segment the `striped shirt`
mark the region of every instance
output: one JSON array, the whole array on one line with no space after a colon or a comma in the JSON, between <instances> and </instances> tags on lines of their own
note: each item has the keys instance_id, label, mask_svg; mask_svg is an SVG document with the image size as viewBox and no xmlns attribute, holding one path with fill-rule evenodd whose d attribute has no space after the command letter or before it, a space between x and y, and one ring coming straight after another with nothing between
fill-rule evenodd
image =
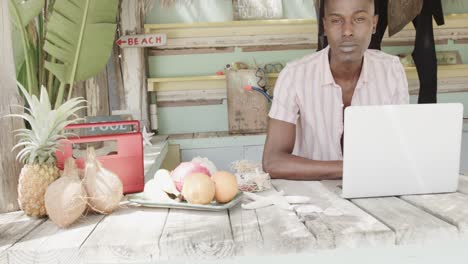
<instances>
[{"instance_id":1,"label":"striped shirt","mask_svg":"<svg viewBox=\"0 0 468 264\"><path fill-rule=\"evenodd\" d=\"M296 139L293 154L302 157L314 160L342 160L343 156L340 142L343 132L343 104L341 87L336 83L331 73L328 55L330 47L326 48L318 52L289 63L281 72L275 85L273 102L268 117L297 125L296 126ZM364 54L363 67L350 105L374 105L409 104L408 84L404 69L398 58L377 50L367 50Z\"/></svg>"}]
</instances>

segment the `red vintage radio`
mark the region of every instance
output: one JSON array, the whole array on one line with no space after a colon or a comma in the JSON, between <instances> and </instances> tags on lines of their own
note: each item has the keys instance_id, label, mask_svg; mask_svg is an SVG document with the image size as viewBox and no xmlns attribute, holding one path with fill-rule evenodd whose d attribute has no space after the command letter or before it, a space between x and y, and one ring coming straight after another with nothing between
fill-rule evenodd
<instances>
[{"instance_id":1,"label":"red vintage radio","mask_svg":"<svg viewBox=\"0 0 468 264\"><path fill-rule=\"evenodd\" d=\"M62 170L64 166L64 161L69 157L74 157L79 168L84 169L85 155L78 157L73 153L77 146L88 143L94 144L102 142L104 146L107 145L112 145L112 151L101 153L96 149L97 159L102 163L103 167L115 173L121 180L123 184L123 190L124 194L131 193L142 192L144 188L144 176L143 153L142 135L140 131L139 121L119 121L117 122L103 122L95 123L73 124L65 127L66 130L90 128L110 128L135 126L135 131L128 129L125 131L119 131L112 133L71 137L61 142L59 150L56 153L58 168Z\"/></svg>"}]
</instances>

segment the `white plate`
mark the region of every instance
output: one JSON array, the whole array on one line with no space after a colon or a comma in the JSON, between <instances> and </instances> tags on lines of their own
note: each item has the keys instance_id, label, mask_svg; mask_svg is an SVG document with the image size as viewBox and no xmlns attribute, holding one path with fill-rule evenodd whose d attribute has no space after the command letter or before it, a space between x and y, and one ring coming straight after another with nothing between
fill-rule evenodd
<instances>
[{"instance_id":1,"label":"white plate","mask_svg":"<svg viewBox=\"0 0 468 264\"><path fill-rule=\"evenodd\" d=\"M167 208L183 209L198 210L219 211L228 209L232 207L238 203L242 200L243 193L239 192L231 201L225 204L221 204L214 201L209 204L205 205L190 204L185 201L179 202L176 201L172 202L160 202L149 200L144 197L143 193L131 194L127 195L129 202L141 205L146 207Z\"/></svg>"}]
</instances>

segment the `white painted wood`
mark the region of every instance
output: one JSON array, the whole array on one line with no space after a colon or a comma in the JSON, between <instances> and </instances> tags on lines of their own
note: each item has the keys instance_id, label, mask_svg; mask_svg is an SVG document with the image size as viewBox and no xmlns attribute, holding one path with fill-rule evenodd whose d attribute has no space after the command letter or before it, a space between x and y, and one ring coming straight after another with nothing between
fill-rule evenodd
<instances>
[{"instance_id":1,"label":"white painted wood","mask_svg":"<svg viewBox=\"0 0 468 264\"><path fill-rule=\"evenodd\" d=\"M167 32L168 36L167 45L159 48L165 49L204 47L254 46L265 45L317 44L317 26L316 21L308 19L302 19L300 20L278 20L256 21L236 21L221 23L202 23L184 24L146 25L146 29L147 33ZM466 22L466 15L446 16L446 25L434 27L435 41L460 40L466 40L468 37L468 29L463 26ZM409 25L401 31L390 38L386 35L383 40L384 45L398 45L413 44L416 33L412 25Z\"/></svg>"},{"instance_id":2,"label":"white painted wood","mask_svg":"<svg viewBox=\"0 0 468 264\"><path fill-rule=\"evenodd\" d=\"M438 88L437 93L449 93L464 92L468 91L468 78L466 75L461 77L443 78L438 78ZM415 95L419 94L420 84L419 79L408 78L408 89L410 95Z\"/></svg>"},{"instance_id":3,"label":"white painted wood","mask_svg":"<svg viewBox=\"0 0 468 264\"><path fill-rule=\"evenodd\" d=\"M309 252L315 248L316 244L316 239L308 230L293 211L283 210L276 206L270 206L254 210L245 210L239 205L229 210L234 239L236 243L236 255L272 255L294 253ZM277 194L276 190L270 190L258 194L264 196ZM247 199L243 202L247 203L251 201Z\"/></svg>"},{"instance_id":4,"label":"white painted wood","mask_svg":"<svg viewBox=\"0 0 468 264\"><path fill-rule=\"evenodd\" d=\"M6 250L16 243L19 240L26 235L32 230L43 223L46 219L41 219L29 217L25 215L22 211L17 211L9 213L0 214L0 254L6 253Z\"/></svg>"},{"instance_id":5,"label":"white painted wood","mask_svg":"<svg viewBox=\"0 0 468 264\"><path fill-rule=\"evenodd\" d=\"M241 204L239 204L229 210L229 214L230 220L233 236L235 243L235 256L242 256L257 255L263 253L263 239L261 231L259 225L256 212L255 210L244 210L241 208Z\"/></svg>"},{"instance_id":6,"label":"white painted wood","mask_svg":"<svg viewBox=\"0 0 468 264\"><path fill-rule=\"evenodd\" d=\"M456 193L429 195L425 195L403 196L400 198L412 204L457 227L460 234L463 238L468 238L468 195L456 192Z\"/></svg>"},{"instance_id":7,"label":"white painted wood","mask_svg":"<svg viewBox=\"0 0 468 264\"><path fill-rule=\"evenodd\" d=\"M220 89L216 89L194 90L164 91L160 91L156 92L156 98L158 103L163 102L183 101L194 100L220 100L227 99L226 88L222 88Z\"/></svg>"},{"instance_id":8,"label":"white painted wood","mask_svg":"<svg viewBox=\"0 0 468 264\"><path fill-rule=\"evenodd\" d=\"M55 225L52 221L48 220L36 228L7 251L9 264L42 263L49 263L66 264L79 263L79 248L103 217L102 215L88 215L83 217L66 229L61 229Z\"/></svg>"},{"instance_id":9,"label":"white painted wood","mask_svg":"<svg viewBox=\"0 0 468 264\"><path fill-rule=\"evenodd\" d=\"M9 11L8 1L0 1L0 81L0 136L1 140L0 149L0 213L15 211L19 208L17 200L17 191L18 177L20 173L21 167L20 163L15 160L16 154L20 149L18 149L14 152L10 151L15 144L18 139L14 137L13 131L17 129L24 128L24 123L22 119L18 118L5 117L5 115L19 113L19 108L11 108L11 105L22 105L22 103L16 83L15 65L13 55L11 28L11 23Z\"/></svg>"},{"instance_id":10,"label":"white painted wood","mask_svg":"<svg viewBox=\"0 0 468 264\"><path fill-rule=\"evenodd\" d=\"M303 195L311 198L310 205L298 205L294 208L299 217L303 218L310 231L315 234L319 248L328 248L332 247L341 248L350 248L376 246L386 246L395 244L395 235L393 231L379 221L362 210L350 202L341 198L326 188L322 183L309 181L300 182L283 180L273 180L273 184L278 191L283 190L286 195ZM320 208L322 212L318 213L311 209L311 205Z\"/></svg>"},{"instance_id":11,"label":"white painted wood","mask_svg":"<svg viewBox=\"0 0 468 264\"><path fill-rule=\"evenodd\" d=\"M85 81L86 92L87 108L87 116L107 116L110 114L109 97L108 79L107 72L106 68L99 73L95 76Z\"/></svg>"},{"instance_id":12,"label":"white painted wood","mask_svg":"<svg viewBox=\"0 0 468 264\"><path fill-rule=\"evenodd\" d=\"M142 121L148 128L149 126L148 106L147 97L146 66L144 49L138 48L127 48L121 50L122 57L121 62L122 73L125 93L126 110L132 115L134 119ZM121 35L131 35L143 32L144 8L144 1L125 0L121 1L120 25Z\"/></svg>"},{"instance_id":13,"label":"white painted wood","mask_svg":"<svg viewBox=\"0 0 468 264\"><path fill-rule=\"evenodd\" d=\"M153 146L144 146L144 160L145 182L152 179L157 170L161 167L161 165L165 158L168 152L169 147L168 145L167 136L155 136L152 140Z\"/></svg>"},{"instance_id":14,"label":"white painted wood","mask_svg":"<svg viewBox=\"0 0 468 264\"><path fill-rule=\"evenodd\" d=\"M396 236L396 244L400 245L409 244L427 244L435 241L457 239L458 237L458 231L456 227L406 202L396 197L384 197L380 198L352 199L351 201L363 210L377 219L393 230ZM329 189L341 196L341 190L339 187L343 183L340 181L321 181Z\"/></svg>"},{"instance_id":15,"label":"white painted wood","mask_svg":"<svg viewBox=\"0 0 468 264\"><path fill-rule=\"evenodd\" d=\"M198 260L211 260L227 258L233 256L235 252L235 243L233 239L229 218L227 210L213 212L209 211L181 210L182 209L170 209L163 234L159 241L160 250L162 259L167 259L171 261L178 260L189 260L192 262Z\"/></svg>"},{"instance_id":16,"label":"white painted wood","mask_svg":"<svg viewBox=\"0 0 468 264\"><path fill-rule=\"evenodd\" d=\"M266 254L287 254L309 252L317 247L317 242L314 236L299 219L295 212L282 209L275 205L263 208L256 209L257 218L263 240L263 249ZM257 194L263 196L278 195L278 192L274 188Z\"/></svg>"},{"instance_id":17,"label":"white painted wood","mask_svg":"<svg viewBox=\"0 0 468 264\"><path fill-rule=\"evenodd\" d=\"M458 191L465 194L468 194L468 176L465 176L461 175L459 180L459 184Z\"/></svg>"},{"instance_id":18,"label":"white painted wood","mask_svg":"<svg viewBox=\"0 0 468 264\"><path fill-rule=\"evenodd\" d=\"M168 209L151 208L137 207L129 205L105 217L85 242L81 248L81 258L86 263L143 263L159 260L159 249L158 242L163 230L168 212Z\"/></svg>"}]
</instances>

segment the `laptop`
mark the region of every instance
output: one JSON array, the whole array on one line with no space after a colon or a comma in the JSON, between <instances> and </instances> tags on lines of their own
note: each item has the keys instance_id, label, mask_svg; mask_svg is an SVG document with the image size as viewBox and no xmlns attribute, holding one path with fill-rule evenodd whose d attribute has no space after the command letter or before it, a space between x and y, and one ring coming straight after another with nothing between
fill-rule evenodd
<instances>
[{"instance_id":1,"label":"laptop","mask_svg":"<svg viewBox=\"0 0 468 264\"><path fill-rule=\"evenodd\" d=\"M393 105L377 106L351 106L345 109L342 198L357 198L425 194L456 192L458 187L463 123L463 105L456 103L448 104Z\"/></svg>"}]
</instances>

